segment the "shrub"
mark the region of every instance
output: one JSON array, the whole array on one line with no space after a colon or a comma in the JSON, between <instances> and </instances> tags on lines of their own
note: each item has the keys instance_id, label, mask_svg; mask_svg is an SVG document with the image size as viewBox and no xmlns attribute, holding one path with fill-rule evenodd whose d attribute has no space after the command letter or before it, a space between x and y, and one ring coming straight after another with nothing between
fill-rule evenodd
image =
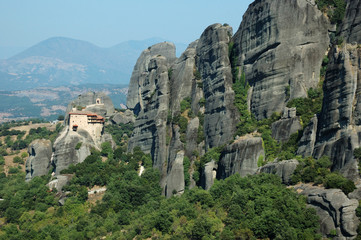
<instances>
[{"instance_id":1,"label":"shrub","mask_svg":"<svg viewBox=\"0 0 361 240\"><path fill-rule=\"evenodd\" d=\"M20 157L19 156L15 156L13 159L13 163L15 163L24 164L24 160Z\"/></svg>"},{"instance_id":2,"label":"shrub","mask_svg":"<svg viewBox=\"0 0 361 240\"><path fill-rule=\"evenodd\" d=\"M78 142L75 147L76 150L79 150L81 148L82 144L82 142Z\"/></svg>"},{"instance_id":3,"label":"shrub","mask_svg":"<svg viewBox=\"0 0 361 240\"><path fill-rule=\"evenodd\" d=\"M338 188L342 190L346 195L356 189L355 185L354 185L353 181L349 180L345 178L341 175L337 173L332 173L328 175L327 175L324 182L324 186L327 188Z\"/></svg>"}]
</instances>

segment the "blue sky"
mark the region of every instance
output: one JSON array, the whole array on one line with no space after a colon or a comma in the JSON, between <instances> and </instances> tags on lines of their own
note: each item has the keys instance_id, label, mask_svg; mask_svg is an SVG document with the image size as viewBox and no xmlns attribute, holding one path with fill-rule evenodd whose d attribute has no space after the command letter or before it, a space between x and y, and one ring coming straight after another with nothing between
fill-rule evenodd
<instances>
[{"instance_id":1,"label":"blue sky","mask_svg":"<svg viewBox=\"0 0 361 240\"><path fill-rule=\"evenodd\" d=\"M229 23L236 33L244 12L252 0L228 0L224 1L208 0L130 0L0 0L0 47L29 47L41 41L51 37L59 36L88 41L102 47L109 47L128 40L142 40L154 37L158 37L176 42L189 43L198 38L206 27L214 23Z\"/></svg>"}]
</instances>

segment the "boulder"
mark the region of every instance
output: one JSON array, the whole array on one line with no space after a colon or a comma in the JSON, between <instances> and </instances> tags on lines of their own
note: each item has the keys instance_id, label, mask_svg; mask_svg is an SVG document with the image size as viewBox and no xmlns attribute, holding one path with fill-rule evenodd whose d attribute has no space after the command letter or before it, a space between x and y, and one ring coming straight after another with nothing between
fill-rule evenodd
<instances>
[{"instance_id":1,"label":"boulder","mask_svg":"<svg viewBox=\"0 0 361 240\"><path fill-rule=\"evenodd\" d=\"M316 139L317 129L318 119L316 115L311 119L311 120L309 124L304 128L303 134L300 140L297 152L297 155L301 155L302 157L311 156L312 156Z\"/></svg>"},{"instance_id":2,"label":"boulder","mask_svg":"<svg viewBox=\"0 0 361 240\"><path fill-rule=\"evenodd\" d=\"M57 189L58 192L61 192L63 187L71 181L72 175L64 174L56 176L56 179L52 180L47 184L50 189Z\"/></svg>"},{"instance_id":3,"label":"boulder","mask_svg":"<svg viewBox=\"0 0 361 240\"><path fill-rule=\"evenodd\" d=\"M112 117L111 121L115 124L124 124L133 123L133 125L135 121L135 117L133 113L133 112L127 109L125 112L121 112L117 113Z\"/></svg>"},{"instance_id":4,"label":"boulder","mask_svg":"<svg viewBox=\"0 0 361 240\"><path fill-rule=\"evenodd\" d=\"M85 131L80 131L76 132L69 130L69 127L67 126L56 140L54 143L54 152L52 160L52 166L53 164L55 174L58 175L60 174L61 170L66 169L71 164L75 164L83 162L87 156L89 156L91 152L90 151L93 147L98 148L93 141L91 136ZM81 142L81 147L78 149L76 149L76 145Z\"/></svg>"},{"instance_id":5,"label":"boulder","mask_svg":"<svg viewBox=\"0 0 361 240\"><path fill-rule=\"evenodd\" d=\"M239 174L242 176L252 175L256 173L258 168L258 163L259 159L264 159L265 155L261 137L255 137L249 135L239 138L225 148L221 155L217 173L217 178L222 179L226 178L234 174Z\"/></svg>"},{"instance_id":6,"label":"boulder","mask_svg":"<svg viewBox=\"0 0 361 240\"><path fill-rule=\"evenodd\" d=\"M338 236L334 239L346 240L351 239L355 239L357 235L357 228L360 222L355 211L358 206L358 201L354 199L349 199L340 189L328 189L302 184L303 185L294 186L297 192L307 197L307 201L308 205L316 210L316 212L320 219L319 220L321 226L320 230L323 236L327 238L332 230L336 230Z\"/></svg>"},{"instance_id":7,"label":"boulder","mask_svg":"<svg viewBox=\"0 0 361 240\"><path fill-rule=\"evenodd\" d=\"M300 120L298 116L296 116L296 108L288 108L286 107L283 114L282 118L271 125L272 133L272 137L276 140L280 142L287 142L292 134L297 132L302 129L302 125L300 124Z\"/></svg>"},{"instance_id":8,"label":"boulder","mask_svg":"<svg viewBox=\"0 0 361 240\"><path fill-rule=\"evenodd\" d=\"M265 173L274 174L280 177L281 178L283 183L288 185L289 184L290 184L291 177L299 163L297 160L286 160L284 161L268 163L264 166L260 167L258 171L261 173Z\"/></svg>"},{"instance_id":9,"label":"boulder","mask_svg":"<svg viewBox=\"0 0 361 240\"><path fill-rule=\"evenodd\" d=\"M210 161L211 162L206 163L202 173L201 180L201 185L205 190L209 190L213 185L216 178L218 165L214 160Z\"/></svg>"},{"instance_id":10,"label":"boulder","mask_svg":"<svg viewBox=\"0 0 361 240\"><path fill-rule=\"evenodd\" d=\"M26 172L26 178L25 176L26 181L30 181L33 177L47 175L51 169L52 148L52 144L50 140L41 139L37 139L30 143L28 150L29 157L26 162L25 168Z\"/></svg>"},{"instance_id":11,"label":"boulder","mask_svg":"<svg viewBox=\"0 0 361 240\"><path fill-rule=\"evenodd\" d=\"M235 65L245 72L246 80L252 89L250 97L250 110L258 120L268 118L275 112L282 112L288 100L307 96L307 90L311 87L315 88L319 81L321 63L329 45L328 30L331 26L327 18L318 8L314 1L306 0L265 0L261 1L257 0L252 3L244 15L241 25L233 38L235 55L239 60Z\"/></svg>"},{"instance_id":12,"label":"boulder","mask_svg":"<svg viewBox=\"0 0 361 240\"><path fill-rule=\"evenodd\" d=\"M185 189L184 174L184 168L183 163L184 155L184 151L179 151L174 161L171 162L172 166L169 166L169 171L167 175L167 177L165 189L165 195L166 197L170 197L174 195L174 194L179 195L183 193Z\"/></svg>"}]
</instances>

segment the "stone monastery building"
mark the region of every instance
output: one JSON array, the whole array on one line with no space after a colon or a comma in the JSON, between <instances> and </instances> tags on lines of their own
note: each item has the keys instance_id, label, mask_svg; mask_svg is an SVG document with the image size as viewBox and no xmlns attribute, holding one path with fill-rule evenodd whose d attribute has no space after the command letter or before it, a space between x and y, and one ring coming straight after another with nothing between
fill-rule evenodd
<instances>
[{"instance_id":1,"label":"stone monastery building","mask_svg":"<svg viewBox=\"0 0 361 240\"><path fill-rule=\"evenodd\" d=\"M87 111L77 111L74 107L73 109L69 114L69 122L68 120L69 129L73 131L84 130L88 132L94 140L98 140L101 136L103 132L105 120L102 116L98 115L95 113ZM96 104L99 104L98 100Z\"/></svg>"}]
</instances>

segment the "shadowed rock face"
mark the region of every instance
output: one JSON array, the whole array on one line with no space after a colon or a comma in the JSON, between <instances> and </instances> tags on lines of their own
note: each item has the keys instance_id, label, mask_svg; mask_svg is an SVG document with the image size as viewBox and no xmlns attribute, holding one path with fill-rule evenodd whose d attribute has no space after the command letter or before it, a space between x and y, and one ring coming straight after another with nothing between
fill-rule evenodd
<instances>
[{"instance_id":1,"label":"shadowed rock face","mask_svg":"<svg viewBox=\"0 0 361 240\"><path fill-rule=\"evenodd\" d=\"M354 199L349 199L341 190L337 189L324 189L319 187L315 187L306 185L302 185L300 186L296 186L296 190L301 194L307 196L307 203L316 210L316 212L320 219L319 220L321 227L320 229L323 237L327 237L328 233L329 235L332 229L337 231L337 239L355 239L357 233L357 229L359 222L358 218L355 213L355 210L358 206L358 201Z\"/></svg>"},{"instance_id":2,"label":"shadowed rock face","mask_svg":"<svg viewBox=\"0 0 361 240\"><path fill-rule=\"evenodd\" d=\"M317 138L313 154L317 159L323 155L330 156L333 163L332 169L341 171L347 177L354 180L358 178L356 162L353 156L353 149L359 147L360 143L361 107L361 98L360 94L361 88L361 70L360 66L361 56L361 49L358 49L356 45L346 44L341 48L335 46L329 54L330 62L326 75L324 86L324 97L322 111L320 115L317 133Z\"/></svg>"},{"instance_id":3,"label":"shadowed rock face","mask_svg":"<svg viewBox=\"0 0 361 240\"><path fill-rule=\"evenodd\" d=\"M284 160L286 161L268 163L259 169L260 174L261 173L265 173L274 174L278 176L282 179L282 183L286 184L290 184L291 177L299 163L297 160Z\"/></svg>"},{"instance_id":4,"label":"shadowed rock face","mask_svg":"<svg viewBox=\"0 0 361 240\"><path fill-rule=\"evenodd\" d=\"M75 164L80 163L84 161L86 157L90 155L90 149L95 146L94 142L93 142L92 138L86 131L80 130L78 132L68 131L68 127L66 127L61 134L56 140L54 144L54 152L52 160L52 164L54 167L55 173L56 175L60 174L61 170L66 169L71 164ZM80 142L82 143L80 149L76 149L76 145Z\"/></svg>"},{"instance_id":5,"label":"shadowed rock face","mask_svg":"<svg viewBox=\"0 0 361 240\"><path fill-rule=\"evenodd\" d=\"M149 75L149 69L152 68L149 64L151 59L157 56L162 56L166 59L168 64L173 63L176 59L175 46L173 43L166 42L160 43L152 46L142 52L135 65L133 71L130 81L127 98L127 107L135 112L137 115L143 107L144 109L144 100L142 96L145 94L141 92L144 85L147 85L146 79Z\"/></svg>"},{"instance_id":6,"label":"shadowed rock face","mask_svg":"<svg viewBox=\"0 0 361 240\"><path fill-rule=\"evenodd\" d=\"M268 118L274 112L281 112L285 106L288 98L290 99L307 96L307 90L311 87L315 87L319 81L320 66L328 46L329 41L328 32L329 22L317 8L313 1L301 0L256 0L248 9L243 17L242 23L234 37L234 46L240 69L245 71L246 79L251 86L250 107L252 113L259 119ZM289 86L291 96L287 97L286 90Z\"/></svg>"},{"instance_id":7,"label":"shadowed rock face","mask_svg":"<svg viewBox=\"0 0 361 240\"><path fill-rule=\"evenodd\" d=\"M234 92L232 88L233 81L232 77L231 64L229 58L229 44L232 34L232 28L228 26L223 26L220 24L215 24L208 27L201 36L197 45L197 60L196 65L202 77L203 83L203 90L206 103L205 106L205 118L204 123L205 139L207 148L217 147L227 142L232 139L234 134L239 117L238 111L234 105Z\"/></svg>"},{"instance_id":8,"label":"shadowed rock face","mask_svg":"<svg viewBox=\"0 0 361 240\"><path fill-rule=\"evenodd\" d=\"M296 108L288 108L286 107L284 111L283 115L281 119L273 123L271 127L272 131L272 137L276 140L280 142L287 142L292 134L297 132L297 131L302 129L302 127L300 123L300 120L298 116L296 116Z\"/></svg>"},{"instance_id":9,"label":"shadowed rock face","mask_svg":"<svg viewBox=\"0 0 361 240\"><path fill-rule=\"evenodd\" d=\"M301 155L304 157L308 156L312 156L316 139L317 129L317 124L318 120L316 114L311 120L310 122L304 129L302 138L300 139L299 146L297 151L297 155Z\"/></svg>"},{"instance_id":10,"label":"shadowed rock face","mask_svg":"<svg viewBox=\"0 0 361 240\"><path fill-rule=\"evenodd\" d=\"M262 138L258 137L247 136L241 139L235 140L235 142L228 146L226 148L222 153L221 159L218 167L217 178L222 179L226 178L234 174L239 174L242 176L252 175L256 173L258 168L257 164L258 160L262 155L264 159L265 153L262 144Z\"/></svg>"},{"instance_id":11,"label":"shadowed rock face","mask_svg":"<svg viewBox=\"0 0 361 240\"><path fill-rule=\"evenodd\" d=\"M341 27L341 34L348 43L352 43L355 42L359 44L361 43L361 1L359 0L347 0L347 6L346 15Z\"/></svg>"},{"instance_id":12,"label":"shadowed rock face","mask_svg":"<svg viewBox=\"0 0 361 240\"><path fill-rule=\"evenodd\" d=\"M47 175L51 167L52 148L52 144L50 140L40 139L36 139L38 140L35 140L29 145L28 150L29 157L26 162L26 179L27 181L32 179L33 177Z\"/></svg>"}]
</instances>

